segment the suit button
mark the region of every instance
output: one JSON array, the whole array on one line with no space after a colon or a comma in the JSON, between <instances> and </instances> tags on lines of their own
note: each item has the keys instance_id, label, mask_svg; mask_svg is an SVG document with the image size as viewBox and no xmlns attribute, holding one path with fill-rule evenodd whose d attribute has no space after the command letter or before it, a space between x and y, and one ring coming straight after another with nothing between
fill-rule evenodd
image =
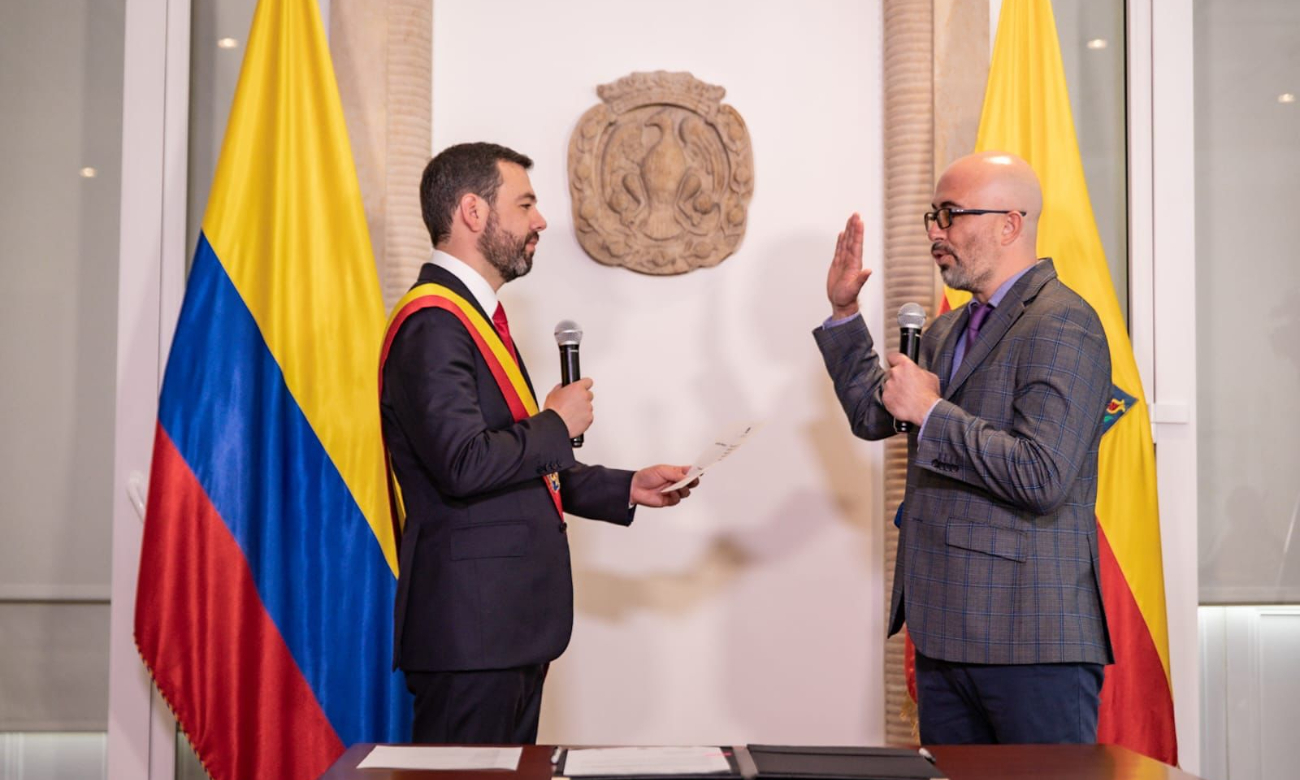
<instances>
[{"instance_id":1,"label":"suit button","mask_svg":"<svg viewBox=\"0 0 1300 780\"><path fill-rule=\"evenodd\" d=\"M567 533L567 523L563 521L558 524L558 529L560 533Z\"/></svg>"},{"instance_id":2,"label":"suit button","mask_svg":"<svg viewBox=\"0 0 1300 780\"><path fill-rule=\"evenodd\" d=\"M932 466L940 469L944 468L944 464L942 464L940 460L934 459L932 462Z\"/></svg>"}]
</instances>

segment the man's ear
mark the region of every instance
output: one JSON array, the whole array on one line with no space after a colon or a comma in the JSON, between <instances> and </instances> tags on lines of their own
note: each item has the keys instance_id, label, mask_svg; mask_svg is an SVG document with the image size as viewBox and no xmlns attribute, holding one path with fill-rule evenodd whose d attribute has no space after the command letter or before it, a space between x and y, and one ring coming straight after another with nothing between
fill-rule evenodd
<instances>
[{"instance_id":1,"label":"man's ear","mask_svg":"<svg viewBox=\"0 0 1300 780\"><path fill-rule=\"evenodd\" d=\"M1005 215L1004 221L1001 233L1002 244L1005 246L1012 244L1019 238L1023 231L1024 227L1024 218L1019 211L1011 211Z\"/></svg>"},{"instance_id":2,"label":"man's ear","mask_svg":"<svg viewBox=\"0 0 1300 780\"><path fill-rule=\"evenodd\" d=\"M477 234L483 231L486 227L490 211L490 207L485 199L473 193L466 193L461 198L458 204L456 216L472 233Z\"/></svg>"}]
</instances>

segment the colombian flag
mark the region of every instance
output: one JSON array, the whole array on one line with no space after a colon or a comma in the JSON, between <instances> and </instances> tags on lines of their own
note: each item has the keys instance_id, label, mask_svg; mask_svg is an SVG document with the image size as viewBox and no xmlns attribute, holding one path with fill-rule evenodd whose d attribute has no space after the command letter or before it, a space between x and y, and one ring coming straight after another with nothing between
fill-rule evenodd
<instances>
[{"instance_id":1,"label":"colombian flag","mask_svg":"<svg viewBox=\"0 0 1300 780\"><path fill-rule=\"evenodd\" d=\"M261 0L256 12L161 391L138 585L135 637L141 656L208 772L215 778L316 778L353 742L408 740L410 707L401 677L391 671L392 615L398 561L388 510L375 369L385 319L357 178L317 0Z\"/></svg>"},{"instance_id":2,"label":"colombian flag","mask_svg":"<svg viewBox=\"0 0 1300 780\"><path fill-rule=\"evenodd\" d=\"M1099 742L1119 744L1174 765L1177 758L1153 443L1148 410L1123 316L1117 300L1092 211L1077 143L1051 4L1046 0L1003 0L975 150L1002 150L1022 156L1035 169L1042 183L1045 204L1038 236L1038 255L1052 257L1061 280L1088 301L1101 318L1109 341L1113 376L1113 399L1104 417L1097 504L1104 601L1117 663L1107 668L1100 713ZM954 308L968 300L970 294L947 289L943 309Z\"/></svg>"}]
</instances>

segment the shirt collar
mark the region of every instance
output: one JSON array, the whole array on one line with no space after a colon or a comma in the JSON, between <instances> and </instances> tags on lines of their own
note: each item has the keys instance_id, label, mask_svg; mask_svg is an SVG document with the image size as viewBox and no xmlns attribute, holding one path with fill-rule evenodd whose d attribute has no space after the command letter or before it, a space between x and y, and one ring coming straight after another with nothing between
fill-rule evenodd
<instances>
[{"instance_id":1,"label":"shirt collar","mask_svg":"<svg viewBox=\"0 0 1300 780\"><path fill-rule=\"evenodd\" d=\"M997 289L990 298L988 305L993 307L997 307L1005 297L1014 284L1037 265L1037 262L1023 269L1008 279L1001 285ZM977 308L980 304L973 297L972 302Z\"/></svg>"},{"instance_id":2,"label":"shirt collar","mask_svg":"<svg viewBox=\"0 0 1300 780\"><path fill-rule=\"evenodd\" d=\"M444 269L452 274L467 287L473 297L488 317L493 317L499 302L498 298L490 283L477 271L461 260L443 251L434 249L429 262Z\"/></svg>"}]
</instances>

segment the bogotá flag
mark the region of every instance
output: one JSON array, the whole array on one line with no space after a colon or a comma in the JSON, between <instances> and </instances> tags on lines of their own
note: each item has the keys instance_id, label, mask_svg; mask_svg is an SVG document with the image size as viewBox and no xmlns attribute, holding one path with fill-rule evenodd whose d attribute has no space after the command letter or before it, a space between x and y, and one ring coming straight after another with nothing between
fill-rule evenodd
<instances>
[{"instance_id":1,"label":"bogot\u00e1 flag","mask_svg":"<svg viewBox=\"0 0 1300 780\"><path fill-rule=\"evenodd\" d=\"M401 678L390 669L397 558L388 510L375 370L385 317L358 183L317 0L260 0L253 24L161 391L138 585L134 635L143 660L208 772L217 780L319 777L350 743L409 740L410 705Z\"/></svg>"},{"instance_id":2,"label":"bogot\u00e1 flag","mask_svg":"<svg viewBox=\"0 0 1300 780\"><path fill-rule=\"evenodd\" d=\"M1023 158L1036 170L1043 188L1044 209L1038 231L1038 256L1052 257L1060 279L1090 303L1103 323L1111 351L1113 398L1104 416L1097 503L1103 596L1117 663L1107 668L1102 695L1098 741L1119 744L1173 765L1177 759L1154 454L1149 415L1129 338L1094 219L1076 139L1055 24L1049 0L1003 0L975 151L1008 151ZM970 294L947 289L945 303L950 309L963 304Z\"/></svg>"}]
</instances>

